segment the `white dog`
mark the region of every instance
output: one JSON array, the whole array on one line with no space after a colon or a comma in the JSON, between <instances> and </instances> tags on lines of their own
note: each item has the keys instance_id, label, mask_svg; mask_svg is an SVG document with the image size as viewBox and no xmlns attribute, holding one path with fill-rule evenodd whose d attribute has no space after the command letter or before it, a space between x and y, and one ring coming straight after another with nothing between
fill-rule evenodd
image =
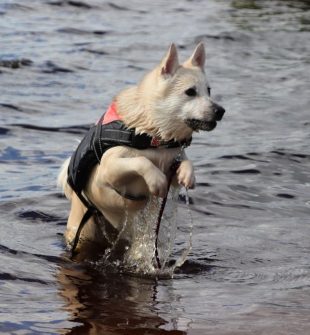
<instances>
[{"instance_id":1,"label":"white dog","mask_svg":"<svg viewBox=\"0 0 310 335\"><path fill-rule=\"evenodd\" d=\"M130 87L120 92L113 100L108 110L96 125L89 130L71 159L65 162L57 182L62 186L67 198L71 200L71 208L65 236L68 243L80 250L86 242L101 244L103 238L102 229L98 229L98 220L103 217L106 224L114 231L120 231L126 218L136 215L144 207L151 196L165 198L172 165L177 158L181 161L174 175L173 184L193 188L195 183L195 178L192 163L186 158L183 148L190 144L193 131L205 130L209 131L215 128L216 122L221 120L225 110L210 99L210 88L204 71L205 57L204 45L200 43L187 61L181 65L178 60L176 47L173 43L160 64L147 74L137 86ZM82 220L84 229L76 235Z\"/></svg>"}]
</instances>

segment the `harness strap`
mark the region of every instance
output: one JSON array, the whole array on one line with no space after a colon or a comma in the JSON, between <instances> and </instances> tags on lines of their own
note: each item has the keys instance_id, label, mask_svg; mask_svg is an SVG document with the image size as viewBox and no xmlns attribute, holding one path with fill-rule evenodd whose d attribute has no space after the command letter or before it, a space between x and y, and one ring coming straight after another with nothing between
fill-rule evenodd
<instances>
[{"instance_id":1,"label":"harness strap","mask_svg":"<svg viewBox=\"0 0 310 335\"><path fill-rule=\"evenodd\" d=\"M188 147L191 143L192 138L181 140L183 141L176 141L172 140L168 141L161 141L147 134L135 134L135 128L127 128L123 122L118 120L112 122L107 125L102 125L99 120L98 124L97 124L93 139L93 148L99 164L100 160L103 154L108 148L120 145L123 145L143 150L149 148L167 148Z\"/></svg>"},{"instance_id":2,"label":"harness strap","mask_svg":"<svg viewBox=\"0 0 310 335\"><path fill-rule=\"evenodd\" d=\"M71 252L71 257L73 258L76 254L76 248L78 244L82 230L87 222L90 218L97 210L93 207L88 207L87 210L83 216L83 217L80 223L74 239L73 242Z\"/></svg>"},{"instance_id":3,"label":"harness strap","mask_svg":"<svg viewBox=\"0 0 310 335\"><path fill-rule=\"evenodd\" d=\"M87 209L82 218L80 222L76 233L72 244L71 253L71 258L73 258L76 254L76 248L78 244L82 230L89 219L98 211L85 197L82 193L81 190L80 192L76 192L76 194ZM71 178L68 178L68 182L70 186L74 189L72 186L73 182Z\"/></svg>"}]
</instances>

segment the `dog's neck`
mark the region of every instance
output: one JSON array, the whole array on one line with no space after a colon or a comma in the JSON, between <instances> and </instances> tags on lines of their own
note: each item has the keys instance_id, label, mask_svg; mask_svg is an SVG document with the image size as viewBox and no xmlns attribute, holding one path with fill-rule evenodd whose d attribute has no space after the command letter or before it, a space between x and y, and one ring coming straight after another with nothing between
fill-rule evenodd
<instances>
[{"instance_id":1,"label":"dog's neck","mask_svg":"<svg viewBox=\"0 0 310 335\"><path fill-rule=\"evenodd\" d=\"M132 128L126 132L129 133L128 144L130 143L133 147L140 148L156 148L163 147L167 148L186 147L190 145L192 138L186 139L180 141L174 140L165 141L160 138L155 136L151 136L148 134L140 134L135 131L135 128ZM97 123L97 125L107 125L115 121L120 121L123 125L124 123L117 111L117 106L114 100ZM122 142L126 141L126 136L124 137L126 130L122 130ZM133 137L131 130L134 130L136 136ZM111 139L115 139L112 135ZM97 156L99 157L100 153Z\"/></svg>"},{"instance_id":2,"label":"dog's neck","mask_svg":"<svg viewBox=\"0 0 310 335\"><path fill-rule=\"evenodd\" d=\"M162 125L158 125L158 122L154 122L151 116L152 116L151 110L156 110L156 106L152 99L144 95L142 100L138 85L123 90L114 100L116 105L117 111L125 125L129 128L135 128L137 134L141 134L145 133L152 137L157 138L163 141L168 141L173 140L178 141L182 141L190 139L192 135L192 130L188 128L184 125L185 131L181 128L178 134L177 129L165 129L165 124L163 119Z\"/></svg>"},{"instance_id":3,"label":"dog's neck","mask_svg":"<svg viewBox=\"0 0 310 335\"><path fill-rule=\"evenodd\" d=\"M138 95L138 87L131 87L124 90L117 96L115 101L118 114L119 114L122 120L128 128L135 128L137 133L146 133L151 136L158 136L159 130L155 126L149 116L147 104L147 100L145 104L146 105L142 105Z\"/></svg>"}]
</instances>

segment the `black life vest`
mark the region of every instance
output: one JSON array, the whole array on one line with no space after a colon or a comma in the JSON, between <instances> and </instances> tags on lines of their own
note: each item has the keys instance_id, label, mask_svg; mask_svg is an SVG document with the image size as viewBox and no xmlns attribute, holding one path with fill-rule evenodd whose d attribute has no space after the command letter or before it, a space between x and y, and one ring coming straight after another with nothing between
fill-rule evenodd
<instances>
[{"instance_id":1,"label":"black life vest","mask_svg":"<svg viewBox=\"0 0 310 335\"><path fill-rule=\"evenodd\" d=\"M88 181L89 176L93 168L98 164L99 164L102 156L107 150L115 146L123 145L132 147L138 149L145 149L151 147L152 138L146 134L136 135L134 129L127 128L122 121L114 121L103 125L98 123L96 126L91 127L76 149L71 158L68 169L68 183L76 193L80 198L80 196ZM85 204L85 199L83 199L83 203Z\"/></svg>"}]
</instances>

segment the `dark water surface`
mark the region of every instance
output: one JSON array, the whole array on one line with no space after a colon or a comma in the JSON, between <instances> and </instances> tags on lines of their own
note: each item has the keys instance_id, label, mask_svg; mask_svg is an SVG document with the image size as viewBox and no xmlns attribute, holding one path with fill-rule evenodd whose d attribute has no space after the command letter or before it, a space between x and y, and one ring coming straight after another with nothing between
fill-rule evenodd
<instances>
[{"instance_id":1,"label":"dark water surface","mask_svg":"<svg viewBox=\"0 0 310 335\"><path fill-rule=\"evenodd\" d=\"M0 334L190 334L310 334L310 195L310 5L309 1L155 1L130 1L0 0L0 315ZM101 115L115 93L127 85L136 82L146 70L154 67L172 41L177 43L183 59L190 55L197 41L205 41L208 56L207 69L213 96L228 109L223 121L212 133L198 133L188 151L196 166L198 185L191 193L194 222L193 250L184 266L174 279L159 281L106 272L102 273L85 265L72 263L66 257L63 236L69 205L54 185L58 169L64 159L69 156L89 124ZM181 229L186 230L189 222L179 222Z\"/></svg>"}]
</instances>

